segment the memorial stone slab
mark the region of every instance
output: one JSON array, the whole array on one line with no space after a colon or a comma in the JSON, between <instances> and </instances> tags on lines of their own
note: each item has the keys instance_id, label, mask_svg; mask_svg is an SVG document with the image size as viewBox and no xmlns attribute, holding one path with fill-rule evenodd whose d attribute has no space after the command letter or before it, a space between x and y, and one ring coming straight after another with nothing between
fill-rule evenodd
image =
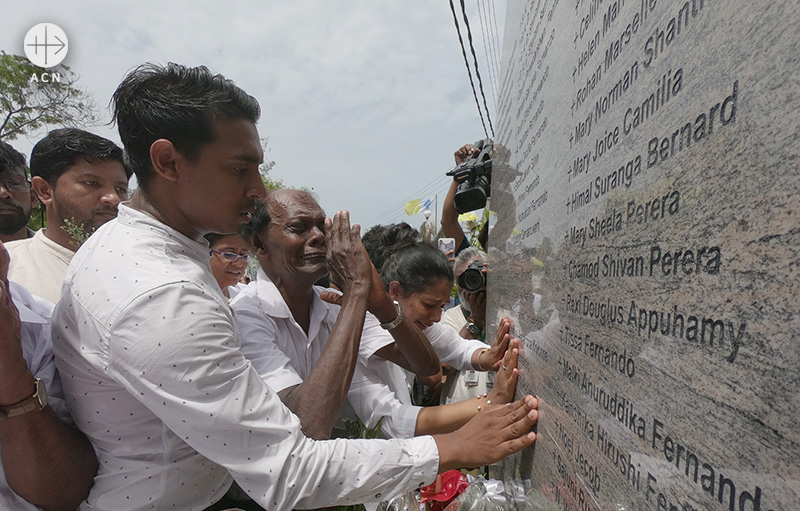
<instances>
[{"instance_id":1,"label":"memorial stone slab","mask_svg":"<svg viewBox=\"0 0 800 511\"><path fill-rule=\"evenodd\" d=\"M800 94L800 3L795 1L691 0L509 0L497 116L491 206L498 216L490 236L489 308L493 317L511 316L524 349L518 394L533 393L541 399L537 444L500 465L497 475L507 479L531 479L530 498L542 509L587 510L682 510L741 511L800 510Z\"/></svg>"}]
</instances>

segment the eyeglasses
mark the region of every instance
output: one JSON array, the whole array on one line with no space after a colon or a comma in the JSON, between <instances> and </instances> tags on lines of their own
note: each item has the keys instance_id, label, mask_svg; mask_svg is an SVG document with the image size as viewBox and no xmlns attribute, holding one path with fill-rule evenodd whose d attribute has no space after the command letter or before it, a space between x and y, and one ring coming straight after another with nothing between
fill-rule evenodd
<instances>
[{"instance_id":1,"label":"eyeglasses","mask_svg":"<svg viewBox=\"0 0 800 511\"><path fill-rule=\"evenodd\" d=\"M30 181L13 177L5 177L0 183L0 187L6 190L11 193L24 193L29 191L31 185Z\"/></svg>"},{"instance_id":2,"label":"eyeglasses","mask_svg":"<svg viewBox=\"0 0 800 511\"><path fill-rule=\"evenodd\" d=\"M215 253L221 256L225 261L233 263L237 261L241 258L244 263L248 263L249 258L249 254L240 255L235 253L229 252L223 252L210 248L210 255Z\"/></svg>"}]
</instances>

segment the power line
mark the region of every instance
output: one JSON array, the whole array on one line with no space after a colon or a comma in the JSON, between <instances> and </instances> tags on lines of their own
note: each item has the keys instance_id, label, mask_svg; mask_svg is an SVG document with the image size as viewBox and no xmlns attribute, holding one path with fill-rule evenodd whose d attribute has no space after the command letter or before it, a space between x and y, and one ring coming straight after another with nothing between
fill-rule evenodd
<instances>
[{"instance_id":1,"label":"power line","mask_svg":"<svg viewBox=\"0 0 800 511\"><path fill-rule=\"evenodd\" d=\"M387 219L399 214L399 212L404 211L404 206L412 199L420 198L425 195L430 195L433 191L442 186L444 179L449 183L451 177L447 176L441 176L445 179L437 178L436 182L432 182L421 190L405 200L395 205L383 213L374 218L369 224L381 223Z\"/></svg>"},{"instance_id":2,"label":"power line","mask_svg":"<svg viewBox=\"0 0 800 511\"><path fill-rule=\"evenodd\" d=\"M495 136L484 92L480 73L478 67L478 62L473 43L473 40L466 11L464 0L460 0L463 18L467 32L471 54L472 54L475 68L475 73L478 80L480 91L486 111L487 120L489 124L492 134L492 139ZM451 1L452 6L452 0Z\"/></svg>"},{"instance_id":3,"label":"power line","mask_svg":"<svg viewBox=\"0 0 800 511\"><path fill-rule=\"evenodd\" d=\"M487 30L489 34L490 47L489 50L492 57L492 62L494 65L494 71L496 82L496 94L498 93L502 85L500 76L501 62L500 63L501 55L499 50L498 33L496 27L496 19L495 21L493 2L490 0L485 0L484 12L486 13L486 20Z\"/></svg>"},{"instance_id":4,"label":"power line","mask_svg":"<svg viewBox=\"0 0 800 511\"><path fill-rule=\"evenodd\" d=\"M453 179L449 176L446 176L444 171L435 178L420 189L412 194L410 197L394 205L383 213L378 215L369 222L369 226L382 222L403 210L402 208L411 200L418 198L422 198L425 194L430 195L431 192L442 187L443 183L446 183L449 187L449 182Z\"/></svg>"},{"instance_id":5,"label":"power line","mask_svg":"<svg viewBox=\"0 0 800 511\"><path fill-rule=\"evenodd\" d=\"M495 44L495 52L497 59L497 67L496 71L499 77L502 63L501 61L502 55L499 38L499 32L497 26L497 21L494 8L494 4L491 0L487 0L492 20L492 25L490 25L490 29L493 25L494 31L494 36L493 40ZM499 88L502 84L498 83Z\"/></svg>"},{"instance_id":6,"label":"power line","mask_svg":"<svg viewBox=\"0 0 800 511\"><path fill-rule=\"evenodd\" d=\"M486 21L487 17L484 13L484 11L481 7L481 0L477 0L477 5L481 29L481 33L484 46L484 55L489 73L489 79L492 90L493 98L497 97L497 90L496 81L494 78L492 62L490 62L490 43L487 39L487 23Z\"/></svg>"},{"instance_id":7,"label":"power line","mask_svg":"<svg viewBox=\"0 0 800 511\"><path fill-rule=\"evenodd\" d=\"M487 138L489 137L481 108L477 96L470 68L459 25L453 2L453 0L449 0L452 13L462 51L462 53L467 70L475 101L477 106L484 132ZM488 116L488 110L487 112L487 118Z\"/></svg>"}]
</instances>

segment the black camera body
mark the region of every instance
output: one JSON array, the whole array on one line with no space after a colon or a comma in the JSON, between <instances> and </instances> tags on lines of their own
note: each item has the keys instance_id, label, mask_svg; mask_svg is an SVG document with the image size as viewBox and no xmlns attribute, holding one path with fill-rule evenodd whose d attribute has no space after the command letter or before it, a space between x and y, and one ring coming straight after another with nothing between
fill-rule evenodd
<instances>
[{"instance_id":1,"label":"black camera body","mask_svg":"<svg viewBox=\"0 0 800 511\"><path fill-rule=\"evenodd\" d=\"M475 152L452 170L445 175L452 176L458 185L454 200L457 212L461 214L483 208L486 204L491 192L491 180L493 143L491 139L485 139L474 143Z\"/></svg>"},{"instance_id":2,"label":"black camera body","mask_svg":"<svg viewBox=\"0 0 800 511\"><path fill-rule=\"evenodd\" d=\"M482 289L486 286L486 275L483 271L485 266L483 261L473 261L458 277L457 281L459 286L466 291L474 293Z\"/></svg>"}]
</instances>

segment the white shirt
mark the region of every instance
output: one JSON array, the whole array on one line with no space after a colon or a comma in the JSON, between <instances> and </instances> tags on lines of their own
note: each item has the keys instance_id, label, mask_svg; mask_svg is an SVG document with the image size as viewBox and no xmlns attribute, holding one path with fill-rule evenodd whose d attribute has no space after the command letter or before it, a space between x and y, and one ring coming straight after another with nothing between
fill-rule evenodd
<instances>
[{"instance_id":1,"label":"white shirt","mask_svg":"<svg viewBox=\"0 0 800 511\"><path fill-rule=\"evenodd\" d=\"M368 312L365 322L359 354L366 366L377 374L381 381L385 382L403 403L407 396L410 404L410 389L416 375L374 354L382 347L394 341L391 335L378 336L376 332L385 332L377 318ZM423 332L441 361L459 370L469 370L473 369L471 358L475 351L490 348L487 344L477 340L467 340L451 329L435 322Z\"/></svg>"},{"instance_id":2,"label":"white shirt","mask_svg":"<svg viewBox=\"0 0 800 511\"><path fill-rule=\"evenodd\" d=\"M471 340L463 338L451 329L439 323L435 323L423 331L442 363L446 363L458 369L472 369L471 357L475 351L490 348L486 343L478 340ZM389 335L384 337L372 336L368 339L362 339L360 350L360 355L371 361L379 359L379 357L372 357L380 348L393 341L393 337ZM371 332L375 330L383 331L378 320L372 315L368 313L363 330Z\"/></svg>"},{"instance_id":3,"label":"white shirt","mask_svg":"<svg viewBox=\"0 0 800 511\"><path fill-rule=\"evenodd\" d=\"M467 369L462 369L448 377L442 389L440 404L449 404L480 396L488 392L491 386L489 379L489 373L485 372ZM457 306L448 310L442 315L441 324L459 333L467 323L462 307Z\"/></svg>"},{"instance_id":4,"label":"white shirt","mask_svg":"<svg viewBox=\"0 0 800 511\"><path fill-rule=\"evenodd\" d=\"M164 509L199 510L220 499L234 478L249 496L269 510L304 508L379 499L378 494L408 490L433 481L438 467L438 451L432 436L404 440L351 440L313 441L302 435L298 418L289 412L242 354L230 308L210 270L207 243L188 238L151 217L122 204L117 219L104 224L78 251L66 276L63 295L54 312L53 335L57 363L73 419L93 443L101 466L83 510Z\"/></svg>"},{"instance_id":5,"label":"white shirt","mask_svg":"<svg viewBox=\"0 0 800 511\"><path fill-rule=\"evenodd\" d=\"M9 242L5 244L11 258L8 274L8 278L24 286L32 294L54 303L59 300L63 281L70 262L75 252L56 243L46 236L42 228L31 238Z\"/></svg>"},{"instance_id":6,"label":"white shirt","mask_svg":"<svg viewBox=\"0 0 800 511\"><path fill-rule=\"evenodd\" d=\"M310 307L310 318L308 336L294 319L289 308L279 290L262 269L258 269L257 280L242 288L231 304L242 344L242 351L271 388L278 392L302 383L310 374L320 357L338 317L340 307L324 302L319 295L323 288L314 286L314 294ZM409 399L401 401L380 378L374 370L366 367L364 358L360 356L355 368L347 400L351 408L368 428L374 428L379 420L383 419L381 431L386 437L410 438L414 436L419 407L412 406ZM391 335L381 329L362 332L362 336L379 335L393 342ZM374 344L386 343L386 339L375 339ZM407 397L407 389L402 389Z\"/></svg>"},{"instance_id":7,"label":"white shirt","mask_svg":"<svg viewBox=\"0 0 800 511\"><path fill-rule=\"evenodd\" d=\"M460 336L459 333L440 323L435 323L423 331L439 357L440 361L460 370L465 370L474 369L471 360L474 352L490 348L490 346L480 340L466 339Z\"/></svg>"},{"instance_id":8,"label":"white shirt","mask_svg":"<svg viewBox=\"0 0 800 511\"><path fill-rule=\"evenodd\" d=\"M67 412L53 357L50 333L50 324L49 320L53 307L50 303L32 296L25 288L12 281L10 285L10 292L14 305L18 308L21 325L21 348L28 367L35 377L44 380L48 395L48 404L62 421L72 424ZM20 497L9 488L3 467L0 462L0 510L35 510L39 508Z\"/></svg>"}]
</instances>

